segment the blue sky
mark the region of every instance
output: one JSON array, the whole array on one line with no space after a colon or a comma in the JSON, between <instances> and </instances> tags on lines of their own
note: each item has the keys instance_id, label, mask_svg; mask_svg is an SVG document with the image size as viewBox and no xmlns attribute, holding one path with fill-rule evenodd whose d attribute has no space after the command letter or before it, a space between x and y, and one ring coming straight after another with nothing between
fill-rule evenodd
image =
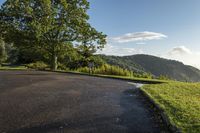
<instances>
[{"instance_id":1,"label":"blue sky","mask_svg":"<svg viewBox=\"0 0 200 133\"><path fill-rule=\"evenodd\" d=\"M89 0L91 5L91 9L89 10L90 18L90 23L100 31L102 31L108 35L108 45L102 53L106 54L123 55L128 55L140 53L149 54L177 60L184 62L186 64L192 65L200 68L200 53L197 51L200 51L200 0L122 0ZM160 37L160 39L158 35L166 35ZM152 38L144 38L147 36ZM158 36L153 36L156 34ZM130 33L127 35L125 34Z\"/></svg>"},{"instance_id":2,"label":"blue sky","mask_svg":"<svg viewBox=\"0 0 200 133\"><path fill-rule=\"evenodd\" d=\"M112 55L127 55L138 54L142 53L145 54L149 54L158 56L181 61L187 64L195 66L200 68L200 4L200 0L89 0L90 4L90 9L88 12L90 16L89 22L98 30L103 32L108 35L108 43L104 50L98 53ZM0 5L3 1L5 0L0 0Z\"/></svg>"},{"instance_id":3,"label":"blue sky","mask_svg":"<svg viewBox=\"0 0 200 133\"><path fill-rule=\"evenodd\" d=\"M0 0L0 4L1 4L6 0Z\"/></svg>"}]
</instances>

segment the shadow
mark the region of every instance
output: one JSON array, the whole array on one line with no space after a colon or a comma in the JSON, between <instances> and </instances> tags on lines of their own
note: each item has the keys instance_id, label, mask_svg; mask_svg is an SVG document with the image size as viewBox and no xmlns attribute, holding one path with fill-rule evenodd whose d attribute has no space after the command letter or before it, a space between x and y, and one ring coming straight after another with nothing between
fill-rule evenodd
<instances>
[{"instance_id":1,"label":"shadow","mask_svg":"<svg viewBox=\"0 0 200 133\"><path fill-rule=\"evenodd\" d=\"M126 126L128 130L127 132L130 133L159 133L161 132L168 133L170 132L168 128L165 124L160 121L160 119L155 119L157 118L155 117L160 118L160 114L156 114L158 113L151 110L153 109L151 108L148 101L144 98L139 90L139 88L132 88L134 89L129 89L124 91L122 95L121 94L120 104L124 111L120 117L119 116L120 121L120 125Z\"/></svg>"},{"instance_id":2,"label":"shadow","mask_svg":"<svg viewBox=\"0 0 200 133\"><path fill-rule=\"evenodd\" d=\"M136 89L133 85L132 88L126 90L122 92L117 93L117 96L111 97L111 100L115 100L116 101L110 103L114 104L119 102L119 107L113 108L114 112L108 113L110 115L95 115L87 116L89 115L82 116L80 116L84 118L77 119L80 117L75 117L68 119L63 118L63 120L48 123L35 126L20 128L14 131L9 132L12 133L68 133L72 132L77 133L129 133L156 133L165 132L165 133L169 132L166 126L159 122L161 120L159 119L155 119L155 116L159 116L153 111L152 111L149 105L147 100L141 95L141 93L137 87ZM101 108L101 104L100 103L99 108ZM106 108L105 109L107 112Z\"/></svg>"},{"instance_id":3,"label":"shadow","mask_svg":"<svg viewBox=\"0 0 200 133\"><path fill-rule=\"evenodd\" d=\"M41 76L48 75L50 74L38 73L29 73L25 74L15 74L15 75L28 76Z\"/></svg>"},{"instance_id":4,"label":"shadow","mask_svg":"<svg viewBox=\"0 0 200 133\"><path fill-rule=\"evenodd\" d=\"M86 132L86 133L90 132L99 133L110 133L114 131L116 133L121 133L121 130L120 132L116 131L113 129L111 129L109 124L111 120L112 120L117 117L114 116L112 117L103 117L91 119L87 119L81 120L80 119L76 120L72 120L76 122L72 122L71 120L65 120L57 122L50 123L48 124L31 127L29 127L18 129L14 131L10 132L11 133L64 133L77 132L79 133L80 131L82 132Z\"/></svg>"}]
</instances>

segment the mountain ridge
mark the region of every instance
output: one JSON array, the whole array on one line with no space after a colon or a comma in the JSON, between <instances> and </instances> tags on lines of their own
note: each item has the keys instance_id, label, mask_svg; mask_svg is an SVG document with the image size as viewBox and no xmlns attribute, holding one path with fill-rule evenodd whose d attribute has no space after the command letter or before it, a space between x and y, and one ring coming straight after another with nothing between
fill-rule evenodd
<instances>
[{"instance_id":1,"label":"mountain ridge","mask_svg":"<svg viewBox=\"0 0 200 133\"><path fill-rule=\"evenodd\" d=\"M172 79L180 81L197 82L199 82L200 80L200 71L199 69L192 66L186 65L179 61L168 59L163 58L155 56L143 54L136 54L138 55L122 56L115 56L101 55L97 55L99 56L107 63L111 65L119 66L125 69L131 70L140 73L144 73L144 72L153 74L153 75L157 77L161 75L164 75L169 77Z\"/></svg>"}]
</instances>

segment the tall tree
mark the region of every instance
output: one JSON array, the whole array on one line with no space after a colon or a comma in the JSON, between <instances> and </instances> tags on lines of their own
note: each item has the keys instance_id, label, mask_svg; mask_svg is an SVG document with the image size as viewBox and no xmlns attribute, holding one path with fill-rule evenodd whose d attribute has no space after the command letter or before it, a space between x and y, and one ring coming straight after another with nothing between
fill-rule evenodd
<instances>
[{"instance_id":1,"label":"tall tree","mask_svg":"<svg viewBox=\"0 0 200 133\"><path fill-rule=\"evenodd\" d=\"M66 45L73 43L84 44L87 42L87 44L93 45L97 48L102 48L106 42L106 36L101 32L96 31L88 22L89 16L87 15L87 11L89 8L89 2L86 0L7 0L1 8L1 17L0 22L6 30L6 40L12 41L13 43L19 47L37 47L45 50L49 54L51 62L51 70L57 70L57 59L60 54L63 54L64 49L67 49Z\"/></svg>"}]
</instances>

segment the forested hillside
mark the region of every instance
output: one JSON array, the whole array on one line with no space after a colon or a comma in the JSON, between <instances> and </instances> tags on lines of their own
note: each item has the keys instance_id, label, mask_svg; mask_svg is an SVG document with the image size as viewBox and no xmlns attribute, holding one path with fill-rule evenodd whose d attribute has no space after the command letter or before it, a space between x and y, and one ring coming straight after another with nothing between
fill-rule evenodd
<instances>
[{"instance_id":1,"label":"forested hillside","mask_svg":"<svg viewBox=\"0 0 200 133\"><path fill-rule=\"evenodd\" d=\"M155 56L145 55L137 55L118 57L120 56L112 56L98 55L109 64L112 65L116 65L121 67L125 69L132 70L132 71L152 73L153 75L157 77L163 75L169 77L169 78L178 80L183 81L200 81L200 70L197 69L191 66L184 65L183 63L177 61L160 58Z\"/></svg>"}]
</instances>

